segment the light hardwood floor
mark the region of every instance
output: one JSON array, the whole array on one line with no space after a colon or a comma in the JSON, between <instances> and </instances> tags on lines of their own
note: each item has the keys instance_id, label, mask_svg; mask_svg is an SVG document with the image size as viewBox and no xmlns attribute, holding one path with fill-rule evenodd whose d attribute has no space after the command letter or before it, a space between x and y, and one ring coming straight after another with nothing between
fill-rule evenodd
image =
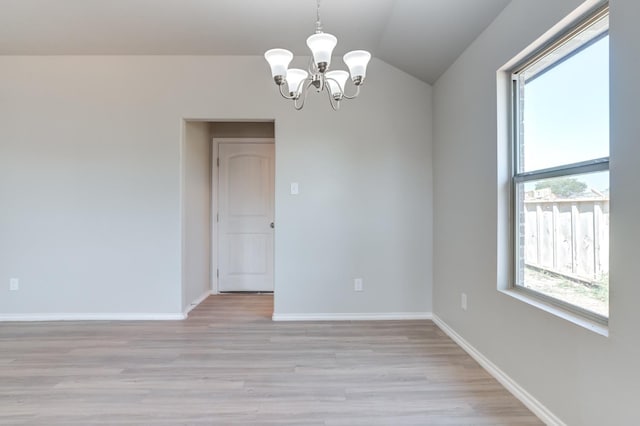
<instances>
[{"instance_id":1,"label":"light hardwood floor","mask_svg":"<svg viewBox=\"0 0 640 426\"><path fill-rule=\"evenodd\" d=\"M276 323L271 321L273 297L264 295L225 295L210 297L192 312L186 321L0 323L0 425L83 425L106 424L172 425L540 425L540 421L430 321L316 322Z\"/></svg>"}]
</instances>

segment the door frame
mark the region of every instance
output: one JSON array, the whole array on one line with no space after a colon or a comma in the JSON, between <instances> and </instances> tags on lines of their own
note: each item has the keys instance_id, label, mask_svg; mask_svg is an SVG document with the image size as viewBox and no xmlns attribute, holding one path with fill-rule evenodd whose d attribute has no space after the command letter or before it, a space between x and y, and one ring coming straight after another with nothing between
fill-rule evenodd
<instances>
[{"instance_id":1,"label":"door frame","mask_svg":"<svg viewBox=\"0 0 640 426\"><path fill-rule=\"evenodd\" d=\"M219 170L218 165L219 145L224 143L253 144L274 144L274 165L276 160L275 145L275 138L217 138L212 138L211 161L211 165L212 169L211 174L211 249L211 269L210 273L212 294L220 294L218 276L217 272L219 268L218 260L219 246L218 221L217 222L219 191ZM273 252L274 256L274 268L275 266L275 243ZM274 295L275 293L275 276L274 278ZM275 191L274 193L274 208L275 206ZM275 210L274 212L274 223L275 221ZM275 233L274 235L274 243L275 241Z\"/></svg>"}]
</instances>

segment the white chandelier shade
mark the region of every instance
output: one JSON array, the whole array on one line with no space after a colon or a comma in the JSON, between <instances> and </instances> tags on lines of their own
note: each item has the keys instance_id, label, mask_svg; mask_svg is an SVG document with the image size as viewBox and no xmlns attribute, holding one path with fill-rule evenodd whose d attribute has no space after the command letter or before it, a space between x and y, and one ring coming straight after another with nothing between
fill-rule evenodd
<instances>
[{"instance_id":1,"label":"white chandelier shade","mask_svg":"<svg viewBox=\"0 0 640 426\"><path fill-rule=\"evenodd\" d=\"M290 95L300 95L302 90L304 81L308 76L308 72L300 69L288 69L286 75L286 80L289 89Z\"/></svg>"},{"instance_id":2,"label":"white chandelier shade","mask_svg":"<svg viewBox=\"0 0 640 426\"><path fill-rule=\"evenodd\" d=\"M339 70L330 70L333 51L337 44L337 39L334 35L323 32L319 14L319 0L317 0L317 17L315 33L307 38L307 45L312 53L308 72L297 68L287 69L293 58L293 53L286 49L278 48L267 50L264 55L271 68L272 77L279 88L280 94L285 98L294 101L294 107L298 110L303 108L309 90L313 87L319 92L326 90L328 94L331 107L335 110L339 109L341 99L352 99L358 96L366 75L367 67L372 55L364 50L354 50L344 55L343 59L350 72ZM356 92L349 96L346 92L346 83L350 76Z\"/></svg>"},{"instance_id":3,"label":"white chandelier shade","mask_svg":"<svg viewBox=\"0 0 640 426\"><path fill-rule=\"evenodd\" d=\"M366 75L367 66L371 58L371 54L369 52L362 50L355 50L357 51L352 51L344 55L343 59L349 70L353 80L354 76L356 78L361 77L363 80Z\"/></svg>"},{"instance_id":4,"label":"white chandelier shade","mask_svg":"<svg viewBox=\"0 0 640 426\"><path fill-rule=\"evenodd\" d=\"M346 82L349 77L349 73L345 71L341 70L336 70L334 71L330 71L326 73L326 79L328 83L331 95L335 98L341 99L345 89Z\"/></svg>"},{"instance_id":5,"label":"white chandelier shade","mask_svg":"<svg viewBox=\"0 0 640 426\"><path fill-rule=\"evenodd\" d=\"M331 57L334 49L337 44L337 38L331 34L325 33L316 33L307 38L307 45L311 51L316 66L328 68L331 62Z\"/></svg>"},{"instance_id":6,"label":"white chandelier shade","mask_svg":"<svg viewBox=\"0 0 640 426\"><path fill-rule=\"evenodd\" d=\"M293 54L288 50L279 48L275 48L267 51L264 55L270 66L271 67L272 75L275 79L278 76L285 76L289 65L293 58Z\"/></svg>"}]
</instances>

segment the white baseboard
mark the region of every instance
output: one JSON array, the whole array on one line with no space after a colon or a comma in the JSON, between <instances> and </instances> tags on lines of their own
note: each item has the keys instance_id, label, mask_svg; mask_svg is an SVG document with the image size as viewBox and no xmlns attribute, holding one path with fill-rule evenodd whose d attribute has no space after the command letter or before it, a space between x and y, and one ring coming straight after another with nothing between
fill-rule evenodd
<instances>
[{"instance_id":1,"label":"white baseboard","mask_svg":"<svg viewBox=\"0 0 640 426\"><path fill-rule=\"evenodd\" d=\"M38 321L42 322L47 321L145 321L168 320L181 320L185 319L185 315L181 313L72 313L74 314L66 313L36 313L32 314L0 314L0 322L27 322Z\"/></svg>"},{"instance_id":2,"label":"white baseboard","mask_svg":"<svg viewBox=\"0 0 640 426\"><path fill-rule=\"evenodd\" d=\"M435 314L433 314L433 322L456 343L464 350L490 374L529 409L542 421L549 426L566 426L566 424L504 372L494 364L461 336L450 327L440 318Z\"/></svg>"},{"instance_id":3,"label":"white baseboard","mask_svg":"<svg viewBox=\"0 0 640 426\"><path fill-rule=\"evenodd\" d=\"M431 320L433 315L429 312L392 312L390 313L313 313L309 314L305 313L299 313L291 314L287 313L283 314L274 313L272 317L272 321L359 321L388 320Z\"/></svg>"},{"instance_id":4,"label":"white baseboard","mask_svg":"<svg viewBox=\"0 0 640 426\"><path fill-rule=\"evenodd\" d=\"M211 295L212 295L212 290L208 290L200 296L194 301L186 308L185 309L183 313L184 317L186 318L190 312Z\"/></svg>"}]
</instances>

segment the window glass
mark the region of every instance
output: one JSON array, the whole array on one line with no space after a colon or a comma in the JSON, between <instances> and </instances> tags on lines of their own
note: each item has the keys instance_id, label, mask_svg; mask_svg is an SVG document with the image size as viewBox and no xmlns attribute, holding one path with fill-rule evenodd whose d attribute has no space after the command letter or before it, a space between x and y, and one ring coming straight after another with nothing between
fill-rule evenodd
<instances>
[{"instance_id":1,"label":"window glass","mask_svg":"<svg viewBox=\"0 0 640 426\"><path fill-rule=\"evenodd\" d=\"M523 287L580 307L603 316L608 316L609 263L608 249L609 245L609 171L528 181L516 185L521 234L519 252L520 263L518 282Z\"/></svg>"},{"instance_id":2,"label":"window glass","mask_svg":"<svg viewBox=\"0 0 640 426\"><path fill-rule=\"evenodd\" d=\"M609 156L609 68L608 64L609 52L609 37L605 36L567 59L539 74L535 75L524 82L523 97L522 143L524 150L520 169L525 172L585 161Z\"/></svg>"}]
</instances>

